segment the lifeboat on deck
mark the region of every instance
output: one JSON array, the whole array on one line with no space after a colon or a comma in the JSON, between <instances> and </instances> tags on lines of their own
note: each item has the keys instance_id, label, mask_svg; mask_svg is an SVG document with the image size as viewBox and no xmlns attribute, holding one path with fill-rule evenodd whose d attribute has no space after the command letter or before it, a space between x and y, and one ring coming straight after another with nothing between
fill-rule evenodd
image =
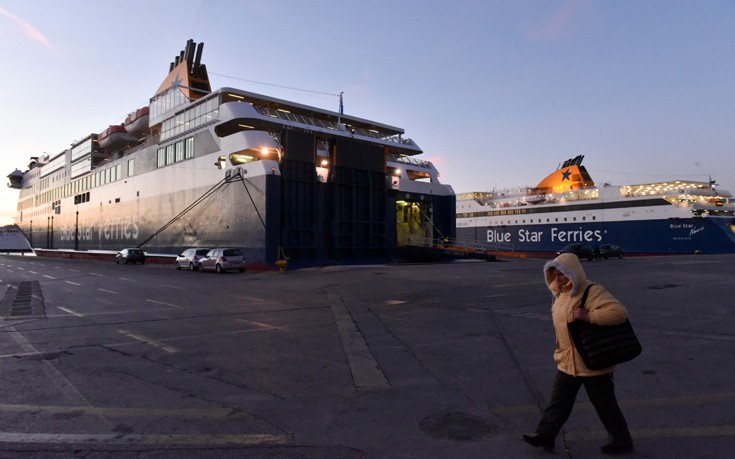
<instances>
[{"instance_id":1,"label":"lifeboat on deck","mask_svg":"<svg viewBox=\"0 0 735 459\"><path fill-rule=\"evenodd\" d=\"M147 106L137 110L134 112L129 114L125 120L124 123L125 130L132 136L137 139L141 138L148 132L149 126L149 107Z\"/></svg>"},{"instance_id":2,"label":"lifeboat on deck","mask_svg":"<svg viewBox=\"0 0 735 459\"><path fill-rule=\"evenodd\" d=\"M127 146L136 139L129 134L123 125L111 125L104 131L98 135L97 139L100 146L102 148L107 152L111 152L122 149Z\"/></svg>"},{"instance_id":3,"label":"lifeboat on deck","mask_svg":"<svg viewBox=\"0 0 735 459\"><path fill-rule=\"evenodd\" d=\"M16 169L12 173L7 176L8 180L8 187L16 189L21 189L23 181L24 174L20 170Z\"/></svg>"},{"instance_id":4,"label":"lifeboat on deck","mask_svg":"<svg viewBox=\"0 0 735 459\"><path fill-rule=\"evenodd\" d=\"M532 194L534 195L530 195L525 198L526 203L534 205L544 203L546 200L546 196L541 194Z\"/></svg>"}]
</instances>

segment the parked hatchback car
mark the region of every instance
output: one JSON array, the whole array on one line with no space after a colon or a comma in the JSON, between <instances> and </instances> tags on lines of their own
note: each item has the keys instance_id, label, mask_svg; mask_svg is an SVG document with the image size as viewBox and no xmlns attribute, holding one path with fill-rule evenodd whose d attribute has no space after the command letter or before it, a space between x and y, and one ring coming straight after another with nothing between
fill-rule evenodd
<instances>
[{"instance_id":1,"label":"parked hatchback car","mask_svg":"<svg viewBox=\"0 0 735 459\"><path fill-rule=\"evenodd\" d=\"M116 254L115 262L118 264L121 263L127 264L130 263L139 263L144 264L146 257L144 253L141 249L135 248L125 248Z\"/></svg>"},{"instance_id":2,"label":"parked hatchback car","mask_svg":"<svg viewBox=\"0 0 735 459\"><path fill-rule=\"evenodd\" d=\"M607 259L611 257L616 257L622 260L623 256L623 251L621 247L617 245L611 244L602 244L599 249L600 254L603 258Z\"/></svg>"},{"instance_id":3,"label":"parked hatchback car","mask_svg":"<svg viewBox=\"0 0 735 459\"><path fill-rule=\"evenodd\" d=\"M574 244L569 244L557 252L557 255L564 253L573 253L581 259L585 258L588 260L593 260L595 256L594 251L592 247L586 244L580 243L572 243Z\"/></svg>"},{"instance_id":4,"label":"parked hatchback car","mask_svg":"<svg viewBox=\"0 0 735 459\"><path fill-rule=\"evenodd\" d=\"M228 270L237 270L241 272L245 271L246 260L241 250L237 248L216 248L210 250L204 258L200 259L199 264L201 272L209 271L213 271L218 273L222 273Z\"/></svg>"},{"instance_id":5,"label":"parked hatchback car","mask_svg":"<svg viewBox=\"0 0 735 459\"><path fill-rule=\"evenodd\" d=\"M188 248L178 255L175 260L175 265L176 269L186 268L192 271L199 269L199 263L201 259L205 257L210 250L209 248Z\"/></svg>"}]
</instances>

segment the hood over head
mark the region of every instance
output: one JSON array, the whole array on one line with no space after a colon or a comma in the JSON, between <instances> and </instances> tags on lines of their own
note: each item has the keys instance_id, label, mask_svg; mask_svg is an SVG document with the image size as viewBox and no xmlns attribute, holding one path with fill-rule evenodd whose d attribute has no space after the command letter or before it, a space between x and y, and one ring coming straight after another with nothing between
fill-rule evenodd
<instances>
[{"instance_id":1,"label":"hood over head","mask_svg":"<svg viewBox=\"0 0 735 459\"><path fill-rule=\"evenodd\" d=\"M569 253L564 253L559 255L553 260L546 263L543 269L546 283L548 288L557 296L560 290L556 283L556 279L554 274L549 271L553 268L563 273L572 283L572 287L569 293L573 297L580 291L580 287L587 283L586 274L579 259L575 254Z\"/></svg>"}]
</instances>

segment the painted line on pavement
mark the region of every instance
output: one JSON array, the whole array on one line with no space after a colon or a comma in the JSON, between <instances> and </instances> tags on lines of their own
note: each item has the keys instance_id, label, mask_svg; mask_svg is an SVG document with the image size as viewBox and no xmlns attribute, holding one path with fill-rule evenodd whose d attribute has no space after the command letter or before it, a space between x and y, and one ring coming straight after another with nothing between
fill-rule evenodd
<instances>
[{"instance_id":1,"label":"painted line on pavement","mask_svg":"<svg viewBox=\"0 0 735 459\"><path fill-rule=\"evenodd\" d=\"M164 305L176 308L181 308L182 306L170 303L164 302L159 301L151 299L147 299L144 301Z\"/></svg>"},{"instance_id":2,"label":"painted line on pavement","mask_svg":"<svg viewBox=\"0 0 735 459\"><path fill-rule=\"evenodd\" d=\"M64 414L73 413L81 415L101 415L113 417L150 417L200 419L235 419L239 420L252 419L253 415L246 412L229 408L184 408L180 409L172 408L115 407L79 406L52 406L21 404L0 404L0 412L33 414L43 412L54 414Z\"/></svg>"},{"instance_id":3,"label":"painted line on pavement","mask_svg":"<svg viewBox=\"0 0 735 459\"><path fill-rule=\"evenodd\" d=\"M47 360L41 360L42 369L46 375L53 383L56 387L68 400L77 405L91 406L84 396ZM10 327L10 336L20 347L24 352L36 355L41 355L38 351L21 333ZM109 427L112 424L103 417L101 418Z\"/></svg>"},{"instance_id":4,"label":"painted line on pavement","mask_svg":"<svg viewBox=\"0 0 735 459\"><path fill-rule=\"evenodd\" d=\"M55 279L57 278L47 275L43 275L43 277L45 277L49 279Z\"/></svg>"},{"instance_id":5,"label":"painted line on pavement","mask_svg":"<svg viewBox=\"0 0 735 459\"><path fill-rule=\"evenodd\" d=\"M65 281L66 283L77 286L81 286L82 284L71 281L67 281L69 280Z\"/></svg>"},{"instance_id":6,"label":"painted line on pavement","mask_svg":"<svg viewBox=\"0 0 735 459\"><path fill-rule=\"evenodd\" d=\"M172 346L169 346L151 338L142 335L136 334L130 331L126 330L118 330L118 333L125 335L140 342L150 345L163 350L169 353L176 353L180 350Z\"/></svg>"},{"instance_id":7,"label":"painted line on pavement","mask_svg":"<svg viewBox=\"0 0 735 459\"><path fill-rule=\"evenodd\" d=\"M634 440L649 439L675 439L690 438L713 437L731 437L735 436L735 425L713 425L711 426L664 427L647 427L631 429L631 434ZM567 432L566 436L572 439L590 439L604 438L608 432L601 430L592 430L590 431L573 431Z\"/></svg>"},{"instance_id":8,"label":"painted line on pavement","mask_svg":"<svg viewBox=\"0 0 735 459\"><path fill-rule=\"evenodd\" d=\"M84 317L84 315L71 310L63 307L58 307L58 309L59 309L70 314L74 315L78 317Z\"/></svg>"},{"instance_id":9,"label":"painted line on pavement","mask_svg":"<svg viewBox=\"0 0 735 459\"><path fill-rule=\"evenodd\" d=\"M243 319L235 319L239 322L250 324L255 326L259 329L266 330L283 330L282 328L278 327L268 324L260 322L247 320Z\"/></svg>"},{"instance_id":10,"label":"painted line on pavement","mask_svg":"<svg viewBox=\"0 0 735 459\"><path fill-rule=\"evenodd\" d=\"M662 398L634 400L617 400L622 409L629 408L633 409L637 408L664 407L671 407L689 405L700 406L706 404L718 404L735 402L735 393L719 393L715 394L710 394L686 396ZM526 413L539 413L539 407L536 405L517 405L513 406L491 406L490 409L494 413L502 415L510 415ZM573 410L593 410L593 405L586 403L576 403Z\"/></svg>"},{"instance_id":11,"label":"painted line on pavement","mask_svg":"<svg viewBox=\"0 0 735 459\"><path fill-rule=\"evenodd\" d=\"M327 297L332 310L343 347L353 378L356 389L378 390L390 388L390 385L385 375L380 368L346 306L343 296L337 293L330 292ZM353 302L359 301L352 298Z\"/></svg>"},{"instance_id":12,"label":"painted line on pavement","mask_svg":"<svg viewBox=\"0 0 735 459\"><path fill-rule=\"evenodd\" d=\"M96 290L103 292L113 294L118 294L118 292L104 289L100 288L99 288Z\"/></svg>"},{"instance_id":13,"label":"painted line on pavement","mask_svg":"<svg viewBox=\"0 0 735 459\"><path fill-rule=\"evenodd\" d=\"M185 290L186 288L187 287L183 287L174 285L161 284L160 283L161 287L174 289Z\"/></svg>"},{"instance_id":14,"label":"painted line on pavement","mask_svg":"<svg viewBox=\"0 0 735 459\"><path fill-rule=\"evenodd\" d=\"M268 302L270 301L262 298L252 297L237 295L228 295L235 298L245 299L248 300L252 300L260 302Z\"/></svg>"},{"instance_id":15,"label":"painted line on pavement","mask_svg":"<svg viewBox=\"0 0 735 459\"><path fill-rule=\"evenodd\" d=\"M286 445L292 443L287 435L253 434L216 434L212 435L200 434L179 435L163 434L141 435L99 434L68 434L0 432L0 442L15 443L47 443L51 444L84 443L127 444L166 445L206 445L210 446L229 445L245 445L249 446L262 445Z\"/></svg>"}]
</instances>

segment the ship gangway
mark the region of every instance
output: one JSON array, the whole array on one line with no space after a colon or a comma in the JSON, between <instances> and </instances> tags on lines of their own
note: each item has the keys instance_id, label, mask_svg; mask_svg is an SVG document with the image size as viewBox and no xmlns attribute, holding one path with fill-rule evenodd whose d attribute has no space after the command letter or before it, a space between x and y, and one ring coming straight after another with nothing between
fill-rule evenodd
<instances>
[{"instance_id":1,"label":"ship gangway","mask_svg":"<svg viewBox=\"0 0 735 459\"><path fill-rule=\"evenodd\" d=\"M406 242L405 247L409 253L426 257L444 258L453 259L482 259L493 261L499 258L525 258L525 255L516 253L513 244L505 243L484 243L472 241L465 241L449 238L431 238L411 237Z\"/></svg>"}]
</instances>

